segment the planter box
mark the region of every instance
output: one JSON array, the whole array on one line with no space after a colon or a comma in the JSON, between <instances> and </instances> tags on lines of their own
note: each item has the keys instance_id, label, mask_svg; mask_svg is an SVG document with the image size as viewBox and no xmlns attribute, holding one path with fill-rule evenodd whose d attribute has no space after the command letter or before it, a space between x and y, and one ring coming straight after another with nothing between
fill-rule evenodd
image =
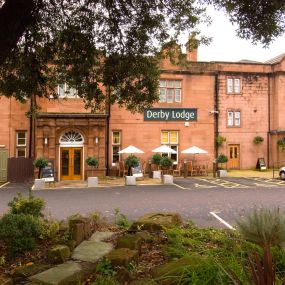
<instances>
[{"instance_id":1,"label":"planter box","mask_svg":"<svg viewBox=\"0 0 285 285\"><path fill-rule=\"evenodd\" d=\"M45 180L43 179L35 179L33 190L38 190L45 189Z\"/></svg>"},{"instance_id":2,"label":"planter box","mask_svg":"<svg viewBox=\"0 0 285 285\"><path fill-rule=\"evenodd\" d=\"M104 177L106 174L106 169L104 168L98 168L94 169L87 169L86 174L88 179L89 176L90 177Z\"/></svg>"},{"instance_id":3,"label":"planter box","mask_svg":"<svg viewBox=\"0 0 285 285\"><path fill-rule=\"evenodd\" d=\"M125 185L129 186L136 185L136 177L134 176L125 176Z\"/></svg>"},{"instance_id":4,"label":"planter box","mask_svg":"<svg viewBox=\"0 0 285 285\"><path fill-rule=\"evenodd\" d=\"M163 177L162 181L163 179L163 184L169 185L173 184L173 175L164 175L161 177Z\"/></svg>"},{"instance_id":5,"label":"planter box","mask_svg":"<svg viewBox=\"0 0 285 285\"><path fill-rule=\"evenodd\" d=\"M87 187L97 187L98 185L98 177L88 177L87 182Z\"/></svg>"},{"instance_id":6,"label":"planter box","mask_svg":"<svg viewBox=\"0 0 285 285\"><path fill-rule=\"evenodd\" d=\"M218 170L217 173L217 177L227 177L227 170Z\"/></svg>"},{"instance_id":7,"label":"planter box","mask_svg":"<svg viewBox=\"0 0 285 285\"><path fill-rule=\"evenodd\" d=\"M157 171L153 171L153 179L161 179L161 171L159 170Z\"/></svg>"}]
</instances>

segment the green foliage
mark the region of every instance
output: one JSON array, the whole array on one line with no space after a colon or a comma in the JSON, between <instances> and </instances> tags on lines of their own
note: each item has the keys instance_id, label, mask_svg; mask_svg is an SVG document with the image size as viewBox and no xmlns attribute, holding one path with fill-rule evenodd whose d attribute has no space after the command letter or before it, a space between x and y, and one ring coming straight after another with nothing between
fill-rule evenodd
<instances>
[{"instance_id":1,"label":"green foliage","mask_svg":"<svg viewBox=\"0 0 285 285\"><path fill-rule=\"evenodd\" d=\"M36 161L35 159L33 163L35 167L40 169L45 167L48 166L48 160L43 157L40 157L36 159Z\"/></svg>"},{"instance_id":2,"label":"green foliage","mask_svg":"<svg viewBox=\"0 0 285 285\"><path fill-rule=\"evenodd\" d=\"M11 209L10 208L10 213L15 214L20 214L31 215L37 217L43 216L42 215L42 211L45 205L45 201L41 198L34 198L30 190L29 195L29 197L23 197L21 193L17 193L17 196L13 198L13 200L8 203L8 205Z\"/></svg>"},{"instance_id":3,"label":"green foliage","mask_svg":"<svg viewBox=\"0 0 285 285\"><path fill-rule=\"evenodd\" d=\"M264 138L260 136L255 136L253 140L253 143L257 145L263 142L264 140Z\"/></svg>"},{"instance_id":4,"label":"green foliage","mask_svg":"<svg viewBox=\"0 0 285 285\"><path fill-rule=\"evenodd\" d=\"M49 239L53 239L58 236L59 230L59 224L57 221L40 219L39 220L40 233L38 237L39 238L44 240Z\"/></svg>"},{"instance_id":5,"label":"green foliage","mask_svg":"<svg viewBox=\"0 0 285 285\"><path fill-rule=\"evenodd\" d=\"M160 162L162 158L163 157L159 154L155 154L152 156L151 163L156 165L160 165Z\"/></svg>"},{"instance_id":6,"label":"green foliage","mask_svg":"<svg viewBox=\"0 0 285 285\"><path fill-rule=\"evenodd\" d=\"M238 228L242 235L248 240L262 247L266 246L281 245L285 240L285 213L277 208L271 209L262 208L260 209L256 209L242 220L237 221Z\"/></svg>"},{"instance_id":7,"label":"green foliage","mask_svg":"<svg viewBox=\"0 0 285 285\"><path fill-rule=\"evenodd\" d=\"M125 229L131 228L130 227L132 223L129 220L126 215L122 214L119 208L115 208L114 211L115 220L115 224L116 224L121 227Z\"/></svg>"},{"instance_id":8,"label":"green foliage","mask_svg":"<svg viewBox=\"0 0 285 285\"><path fill-rule=\"evenodd\" d=\"M8 213L1 218L0 223L0 236L6 243L8 248L8 252L10 255L15 256L25 251L34 249L36 244L35 240L40 234L40 228L39 223L37 218L31 215L20 214L16 214Z\"/></svg>"},{"instance_id":9,"label":"green foliage","mask_svg":"<svg viewBox=\"0 0 285 285\"><path fill-rule=\"evenodd\" d=\"M222 154L221 154L217 157L216 162L219 163L224 163L228 162L228 157L226 155Z\"/></svg>"},{"instance_id":10,"label":"green foliage","mask_svg":"<svg viewBox=\"0 0 285 285\"><path fill-rule=\"evenodd\" d=\"M282 150L285 149L285 138L282 138L277 140L277 144Z\"/></svg>"},{"instance_id":11,"label":"green foliage","mask_svg":"<svg viewBox=\"0 0 285 285\"><path fill-rule=\"evenodd\" d=\"M6 263L6 259L4 255L3 255L1 256L0 257L0 266L4 266Z\"/></svg>"},{"instance_id":12,"label":"green foliage","mask_svg":"<svg viewBox=\"0 0 285 285\"><path fill-rule=\"evenodd\" d=\"M88 156L90 157L87 157L85 161L87 165L93 168L97 168L99 164L99 162L97 158L93 156Z\"/></svg>"},{"instance_id":13,"label":"green foliage","mask_svg":"<svg viewBox=\"0 0 285 285\"><path fill-rule=\"evenodd\" d=\"M129 155L125 160L125 164L129 167L137 167L139 164L139 160L136 156L132 155Z\"/></svg>"},{"instance_id":14,"label":"green foliage","mask_svg":"<svg viewBox=\"0 0 285 285\"><path fill-rule=\"evenodd\" d=\"M219 146L223 145L224 142L226 142L226 138L220 135L219 134L216 138L216 142L217 146Z\"/></svg>"},{"instance_id":15,"label":"green foliage","mask_svg":"<svg viewBox=\"0 0 285 285\"><path fill-rule=\"evenodd\" d=\"M115 275L115 272L111 263L108 259L103 259L103 260L97 263L96 268L96 273L97 273L107 276L111 276Z\"/></svg>"},{"instance_id":16,"label":"green foliage","mask_svg":"<svg viewBox=\"0 0 285 285\"><path fill-rule=\"evenodd\" d=\"M110 276L104 276L98 275L96 278L95 282L94 282L90 285L120 285L116 279L114 277Z\"/></svg>"},{"instance_id":17,"label":"green foliage","mask_svg":"<svg viewBox=\"0 0 285 285\"><path fill-rule=\"evenodd\" d=\"M168 168L172 166L173 164L173 162L169 157L165 156L166 157L162 157L160 161L160 165L165 168Z\"/></svg>"}]
</instances>

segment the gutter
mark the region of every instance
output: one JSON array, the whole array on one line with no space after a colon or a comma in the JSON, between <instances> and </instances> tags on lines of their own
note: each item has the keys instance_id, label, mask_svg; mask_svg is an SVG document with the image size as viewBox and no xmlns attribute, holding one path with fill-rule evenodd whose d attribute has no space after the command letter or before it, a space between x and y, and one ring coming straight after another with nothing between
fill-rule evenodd
<instances>
[{"instance_id":1,"label":"gutter","mask_svg":"<svg viewBox=\"0 0 285 285\"><path fill-rule=\"evenodd\" d=\"M108 86L107 89L107 100L108 100L107 104L107 108L106 125L106 130L105 153L105 158L106 172L106 176L110 175L109 174L109 157L110 153L109 148L110 136L109 132L110 128L110 115L111 110L110 99L110 86Z\"/></svg>"},{"instance_id":2,"label":"gutter","mask_svg":"<svg viewBox=\"0 0 285 285\"><path fill-rule=\"evenodd\" d=\"M218 147L216 141L216 139L219 133L218 125L219 121L218 120L219 112L215 112L214 115L214 148L215 158L219 157L218 156ZM216 73L215 76L215 81L214 90L215 88L214 95L214 109L215 111L219 111L218 108L218 93L219 89L218 82L218 73Z\"/></svg>"},{"instance_id":3,"label":"gutter","mask_svg":"<svg viewBox=\"0 0 285 285\"><path fill-rule=\"evenodd\" d=\"M270 78L270 74L267 75L268 81L268 124L267 141L267 168L269 168L270 164L270 147L269 142L270 144L271 125L271 106L270 95L271 91Z\"/></svg>"}]
</instances>

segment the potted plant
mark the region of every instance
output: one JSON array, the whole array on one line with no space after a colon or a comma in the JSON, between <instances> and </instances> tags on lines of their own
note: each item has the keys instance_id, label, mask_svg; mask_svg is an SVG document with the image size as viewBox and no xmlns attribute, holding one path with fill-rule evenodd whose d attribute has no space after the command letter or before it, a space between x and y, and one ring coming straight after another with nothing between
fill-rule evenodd
<instances>
[{"instance_id":1,"label":"potted plant","mask_svg":"<svg viewBox=\"0 0 285 285\"><path fill-rule=\"evenodd\" d=\"M264 138L260 136L255 136L253 140L253 143L257 145L263 142L264 140Z\"/></svg>"},{"instance_id":2,"label":"potted plant","mask_svg":"<svg viewBox=\"0 0 285 285\"><path fill-rule=\"evenodd\" d=\"M282 139L277 140L277 145L279 146L281 150L284 150L285 148L285 138L280 138Z\"/></svg>"},{"instance_id":3,"label":"potted plant","mask_svg":"<svg viewBox=\"0 0 285 285\"><path fill-rule=\"evenodd\" d=\"M224 163L227 163L228 161L228 157L226 155L222 154L221 154L217 157L216 162L218 165L218 169L217 174L218 172L218 177L222 177L227 176L227 169L226 171L223 167ZM220 163L220 167L219 165Z\"/></svg>"},{"instance_id":4,"label":"potted plant","mask_svg":"<svg viewBox=\"0 0 285 285\"><path fill-rule=\"evenodd\" d=\"M226 138L220 135L219 134L216 138L216 142L217 146L219 146L223 145L224 142L226 142Z\"/></svg>"},{"instance_id":5,"label":"potted plant","mask_svg":"<svg viewBox=\"0 0 285 285\"><path fill-rule=\"evenodd\" d=\"M159 154L154 154L151 159L151 163L155 165L155 167L156 165L155 170L158 170L160 165L160 160L161 162L162 156Z\"/></svg>"},{"instance_id":6,"label":"potted plant","mask_svg":"<svg viewBox=\"0 0 285 285\"><path fill-rule=\"evenodd\" d=\"M129 155L125 160L125 164L128 168L128 176L132 175L131 174L131 168L133 167L137 167L139 164L139 160L136 156L132 155Z\"/></svg>"},{"instance_id":7,"label":"potted plant","mask_svg":"<svg viewBox=\"0 0 285 285\"><path fill-rule=\"evenodd\" d=\"M36 168L38 168L38 179L42 178L41 177L41 173L43 168L47 166L48 166L48 160L43 157L40 157L36 159L36 161L35 159L33 163Z\"/></svg>"},{"instance_id":8,"label":"potted plant","mask_svg":"<svg viewBox=\"0 0 285 285\"><path fill-rule=\"evenodd\" d=\"M85 161L87 165L91 168L91 175L89 176L95 176L95 173L94 172L97 167L98 169L99 163L99 162L97 158L93 156L88 156Z\"/></svg>"},{"instance_id":9,"label":"potted plant","mask_svg":"<svg viewBox=\"0 0 285 285\"><path fill-rule=\"evenodd\" d=\"M168 171L173 164L173 162L169 157L165 156L166 157L162 157L160 161L160 163L162 170L164 170Z\"/></svg>"}]
</instances>

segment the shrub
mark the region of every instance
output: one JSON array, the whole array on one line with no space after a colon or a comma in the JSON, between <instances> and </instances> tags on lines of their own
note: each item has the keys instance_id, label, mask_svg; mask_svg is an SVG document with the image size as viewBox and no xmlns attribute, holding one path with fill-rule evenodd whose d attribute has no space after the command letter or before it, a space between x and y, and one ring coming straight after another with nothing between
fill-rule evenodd
<instances>
[{"instance_id":1,"label":"shrub","mask_svg":"<svg viewBox=\"0 0 285 285\"><path fill-rule=\"evenodd\" d=\"M40 219L39 222L40 231L39 238L44 240L47 239L54 239L57 235L59 232L59 224L57 221Z\"/></svg>"},{"instance_id":2,"label":"shrub","mask_svg":"<svg viewBox=\"0 0 285 285\"><path fill-rule=\"evenodd\" d=\"M260 136L255 136L253 140L253 143L257 145L258 144L259 144L264 141L264 138Z\"/></svg>"},{"instance_id":3,"label":"shrub","mask_svg":"<svg viewBox=\"0 0 285 285\"><path fill-rule=\"evenodd\" d=\"M99 164L99 162L97 158L93 156L88 156L90 157L87 157L85 161L87 165L93 168L97 168Z\"/></svg>"},{"instance_id":4,"label":"shrub","mask_svg":"<svg viewBox=\"0 0 285 285\"><path fill-rule=\"evenodd\" d=\"M36 159L36 161L35 159L33 163L35 167L39 169L38 178L42 177L41 176L41 172L42 168L46 167L47 165L48 167L48 160L43 157L40 157Z\"/></svg>"},{"instance_id":5,"label":"shrub","mask_svg":"<svg viewBox=\"0 0 285 285\"><path fill-rule=\"evenodd\" d=\"M127 217L127 216L121 213L119 208L116 208L115 210L114 208L115 224L116 224L121 227L126 229L130 228L131 224L132 224Z\"/></svg>"},{"instance_id":6,"label":"shrub","mask_svg":"<svg viewBox=\"0 0 285 285\"><path fill-rule=\"evenodd\" d=\"M160 165L165 168L168 168L172 166L173 162L169 157L162 157L160 161Z\"/></svg>"},{"instance_id":7,"label":"shrub","mask_svg":"<svg viewBox=\"0 0 285 285\"><path fill-rule=\"evenodd\" d=\"M285 138L280 138L282 139L277 140L277 145L281 147L283 149L285 149Z\"/></svg>"},{"instance_id":8,"label":"shrub","mask_svg":"<svg viewBox=\"0 0 285 285\"><path fill-rule=\"evenodd\" d=\"M42 216L41 210L42 211L45 205L44 199L40 198L34 198L30 191L29 196L30 197L23 197L21 193L17 193L17 196L13 198L14 199L7 204L11 208L10 211L11 214L20 214L31 215L35 217L39 217Z\"/></svg>"},{"instance_id":9,"label":"shrub","mask_svg":"<svg viewBox=\"0 0 285 285\"><path fill-rule=\"evenodd\" d=\"M220 146L225 142L226 142L226 138L220 135L219 134L216 138L216 143L219 147Z\"/></svg>"},{"instance_id":10,"label":"shrub","mask_svg":"<svg viewBox=\"0 0 285 285\"><path fill-rule=\"evenodd\" d=\"M125 164L129 167L137 167L139 164L139 160L136 156L132 155L129 155L125 160Z\"/></svg>"},{"instance_id":11,"label":"shrub","mask_svg":"<svg viewBox=\"0 0 285 285\"><path fill-rule=\"evenodd\" d=\"M216 162L219 163L224 163L228 162L228 157L226 155L222 154L221 154L217 157Z\"/></svg>"},{"instance_id":12,"label":"shrub","mask_svg":"<svg viewBox=\"0 0 285 285\"><path fill-rule=\"evenodd\" d=\"M10 255L15 256L25 251L34 249L36 244L35 240L40 234L40 229L39 222L37 218L31 215L20 214L16 214L8 213L1 218L0 223L0 237L5 241L8 248L8 252Z\"/></svg>"},{"instance_id":13,"label":"shrub","mask_svg":"<svg viewBox=\"0 0 285 285\"><path fill-rule=\"evenodd\" d=\"M104 276L98 275L96 278L95 282L90 285L119 285L118 281L113 277L109 276Z\"/></svg>"},{"instance_id":14,"label":"shrub","mask_svg":"<svg viewBox=\"0 0 285 285\"><path fill-rule=\"evenodd\" d=\"M162 158L163 157L159 154L155 154L152 156L151 163L156 165L160 165L160 162Z\"/></svg>"},{"instance_id":15,"label":"shrub","mask_svg":"<svg viewBox=\"0 0 285 285\"><path fill-rule=\"evenodd\" d=\"M103 259L102 261L98 262L96 266L96 271L95 269L96 273L97 273L107 276L112 276L116 273L115 272L111 263L112 262L107 259Z\"/></svg>"}]
</instances>

